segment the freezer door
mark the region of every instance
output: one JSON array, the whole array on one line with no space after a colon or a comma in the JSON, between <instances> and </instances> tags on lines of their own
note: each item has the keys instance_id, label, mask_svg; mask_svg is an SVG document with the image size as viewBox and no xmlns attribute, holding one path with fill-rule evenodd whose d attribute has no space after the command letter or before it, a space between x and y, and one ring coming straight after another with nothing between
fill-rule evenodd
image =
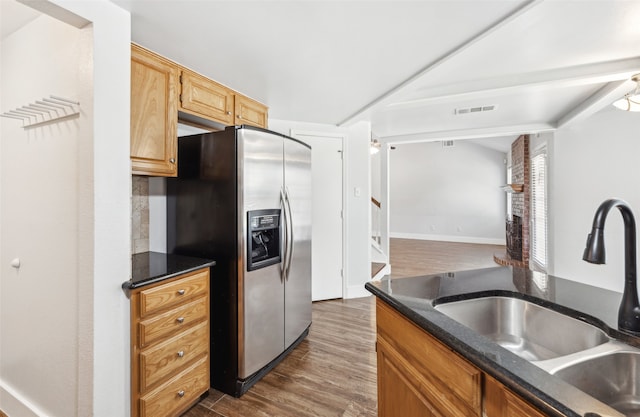
<instances>
[{"instance_id":1,"label":"freezer door","mask_svg":"<svg viewBox=\"0 0 640 417\"><path fill-rule=\"evenodd\" d=\"M289 347L304 331L311 323L311 239L312 207L311 194L312 190L311 165L311 150L307 145L292 139L284 139L285 159L285 201L289 210L290 230L290 236L292 243L286 256L288 260L285 284L285 348Z\"/></svg>"},{"instance_id":2,"label":"freezer door","mask_svg":"<svg viewBox=\"0 0 640 417\"><path fill-rule=\"evenodd\" d=\"M284 350L284 287L281 277L281 263L247 272L247 212L255 210L277 209L281 207L281 189L283 182L283 137L266 132L247 129L237 129L239 205L238 217L239 225L238 232L239 252L242 261L238 268L238 298L239 302L238 311L238 366L240 379L245 379L266 365L279 355Z\"/></svg>"}]
</instances>

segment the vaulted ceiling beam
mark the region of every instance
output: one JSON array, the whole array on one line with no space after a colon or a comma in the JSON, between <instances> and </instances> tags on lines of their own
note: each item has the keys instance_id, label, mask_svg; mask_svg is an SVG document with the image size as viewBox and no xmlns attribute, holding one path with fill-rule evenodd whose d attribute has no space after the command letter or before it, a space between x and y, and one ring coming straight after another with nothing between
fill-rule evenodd
<instances>
[{"instance_id":1,"label":"vaulted ceiling beam","mask_svg":"<svg viewBox=\"0 0 640 417\"><path fill-rule=\"evenodd\" d=\"M380 140L385 143L393 144L412 143L442 140L476 139L515 135L539 133L556 130L556 126L552 124L542 123L535 123L533 124L509 125L484 128L463 129L438 132L418 132L409 134L380 137Z\"/></svg>"},{"instance_id":2,"label":"vaulted ceiling beam","mask_svg":"<svg viewBox=\"0 0 640 417\"><path fill-rule=\"evenodd\" d=\"M472 37L455 48L436 59L424 67L416 73L384 93L349 116L336 125L343 126L355 122L362 115L391 95L408 86L429 72L486 38L490 35L507 25L536 6L542 3L545 0L530 0L505 17L483 31L477 35Z\"/></svg>"},{"instance_id":3,"label":"vaulted ceiling beam","mask_svg":"<svg viewBox=\"0 0 640 417\"><path fill-rule=\"evenodd\" d=\"M576 66L509 76L496 77L491 79L463 81L452 85L445 85L428 89L423 89L415 93L418 98L390 103L386 108L390 109L394 108L417 107L436 102L443 102L471 98L477 95L489 94L494 95L498 94L504 95L516 92L520 93L530 90L538 90L564 88L586 85L628 81L635 74L640 72L640 57L628 59Z\"/></svg>"},{"instance_id":4,"label":"vaulted ceiling beam","mask_svg":"<svg viewBox=\"0 0 640 417\"><path fill-rule=\"evenodd\" d=\"M560 117L556 124L558 128L566 127L573 123L581 121L608 106L616 100L622 97L627 93L635 88L636 83L628 79L624 81L612 82L607 84L580 104Z\"/></svg>"}]
</instances>

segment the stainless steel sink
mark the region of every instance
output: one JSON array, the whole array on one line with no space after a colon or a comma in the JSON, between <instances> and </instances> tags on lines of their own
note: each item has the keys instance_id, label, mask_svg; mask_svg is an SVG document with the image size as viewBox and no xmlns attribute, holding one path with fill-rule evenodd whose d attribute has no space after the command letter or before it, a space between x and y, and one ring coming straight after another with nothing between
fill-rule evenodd
<instances>
[{"instance_id":1,"label":"stainless steel sink","mask_svg":"<svg viewBox=\"0 0 640 417\"><path fill-rule=\"evenodd\" d=\"M604 332L596 327L549 309L521 299L506 297L485 297L436 305L435 309L518 355L530 361L543 361L586 350L605 343L610 340Z\"/></svg>"},{"instance_id":2,"label":"stainless steel sink","mask_svg":"<svg viewBox=\"0 0 640 417\"><path fill-rule=\"evenodd\" d=\"M555 372L556 376L629 417L640 416L640 352L616 352L593 358L568 366Z\"/></svg>"}]
</instances>

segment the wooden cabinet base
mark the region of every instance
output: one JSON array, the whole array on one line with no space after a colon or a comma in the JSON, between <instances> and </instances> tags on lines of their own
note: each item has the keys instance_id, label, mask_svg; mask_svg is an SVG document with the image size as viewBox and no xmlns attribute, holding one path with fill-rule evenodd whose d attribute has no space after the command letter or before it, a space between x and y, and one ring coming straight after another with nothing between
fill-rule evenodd
<instances>
[{"instance_id":1,"label":"wooden cabinet base","mask_svg":"<svg viewBox=\"0 0 640 417\"><path fill-rule=\"evenodd\" d=\"M162 416L173 417L179 415L195 403L202 394L208 390L209 384L209 366L208 357L204 357L193 365L175 376L165 384L158 389L147 394L140 399L140 417L157 417Z\"/></svg>"},{"instance_id":2,"label":"wooden cabinet base","mask_svg":"<svg viewBox=\"0 0 640 417\"><path fill-rule=\"evenodd\" d=\"M487 417L544 417L544 414L535 409L530 405L507 389L504 385L487 375L485 375L484 388L484 415Z\"/></svg>"},{"instance_id":3,"label":"wooden cabinet base","mask_svg":"<svg viewBox=\"0 0 640 417\"><path fill-rule=\"evenodd\" d=\"M424 330L413 323L383 301L378 299L376 305L378 388L378 417L422 417L426 416L449 417L543 417L543 414L510 391L498 381L483 372Z\"/></svg>"},{"instance_id":4,"label":"wooden cabinet base","mask_svg":"<svg viewBox=\"0 0 640 417\"><path fill-rule=\"evenodd\" d=\"M134 291L131 295L131 398L131 417L175 417L181 414L198 400L200 396L208 391L210 385L209 276L209 267L184 274L157 284L153 284Z\"/></svg>"},{"instance_id":5,"label":"wooden cabinet base","mask_svg":"<svg viewBox=\"0 0 640 417\"><path fill-rule=\"evenodd\" d=\"M427 333L409 321L385 303L378 301L376 311L377 329L379 417L410 416L478 416L481 405L481 372Z\"/></svg>"}]
</instances>

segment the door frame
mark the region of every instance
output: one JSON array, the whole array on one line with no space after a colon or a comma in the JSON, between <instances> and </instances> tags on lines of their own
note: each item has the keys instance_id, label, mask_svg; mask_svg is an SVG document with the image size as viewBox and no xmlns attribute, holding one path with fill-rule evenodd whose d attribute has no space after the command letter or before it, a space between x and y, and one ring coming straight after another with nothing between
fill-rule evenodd
<instances>
[{"instance_id":1,"label":"door frame","mask_svg":"<svg viewBox=\"0 0 640 417\"><path fill-rule=\"evenodd\" d=\"M298 129L290 129L289 135L294 138L304 140L304 136L324 137L340 139L342 159L342 211L341 215L342 223L342 254L341 267L342 289L342 300L347 292L347 280L345 276L345 272L348 266L348 241L347 232L345 224L345 213L347 213L347 206L348 202L346 193L348 182L348 173L345 166L345 162L347 159L347 152L346 141L348 136L346 133L332 132L314 131Z\"/></svg>"}]
</instances>

